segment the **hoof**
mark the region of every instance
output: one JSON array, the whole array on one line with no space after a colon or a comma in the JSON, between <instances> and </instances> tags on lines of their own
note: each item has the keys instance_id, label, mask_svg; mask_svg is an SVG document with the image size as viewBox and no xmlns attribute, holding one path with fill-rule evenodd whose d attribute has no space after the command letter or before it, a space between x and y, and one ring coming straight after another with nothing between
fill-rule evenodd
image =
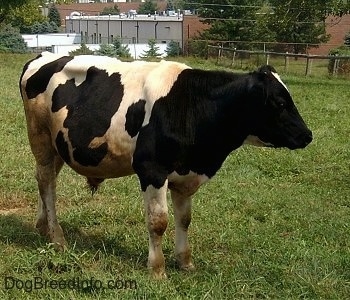
<instances>
[{"instance_id":1,"label":"hoof","mask_svg":"<svg viewBox=\"0 0 350 300\"><path fill-rule=\"evenodd\" d=\"M188 252L184 252L176 254L176 260L180 270L191 272L195 270L195 267L193 263L192 264L191 254L189 250Z\"/></svg>"},{"instance_id":2,"label":"hoof","mask_svg":"<svg viewBox=\"0 0 350 300\"><path fill-rule=\"evenodd\" d=\"M164 269L155 271L156 270L150 269L150 272L152 279L158 280L162 280L167 279L167 277L166 273Z\"/></svg>"},{"instance_id":3,"label":"hoof","mask_svg":"<svg viewBox=\"0 0 350 300\"><path fill-rule=\"evenodd\" d=\"M180 270L188 272L192 272L196 270L195 266L191 263L187 264L185 264L179 265Z\"/></svg>"},{"instance_id":4,"label":"hoof","mask_svg":"<svg viewBox=\"0 0 350 300\"><path fill-rule=\"evenodd\" d=\"M44 236L48 236L49 234L49 230L48 226L47 219L38 219L35 226L37 229L40 235Z\"/></svg>"},{"instance_id":5,"label":"hoof","mask_svg":"<svg viewBox=\"0 0 350 300\"><path fill-rule=\"evenodd\" d=\"M63 252L67 250L68 248L67 242L65 241L61 242L63 241L59 242L54 242L50 244L52 244L54 249L59 252Z\"/></svg>"}]
</instances>

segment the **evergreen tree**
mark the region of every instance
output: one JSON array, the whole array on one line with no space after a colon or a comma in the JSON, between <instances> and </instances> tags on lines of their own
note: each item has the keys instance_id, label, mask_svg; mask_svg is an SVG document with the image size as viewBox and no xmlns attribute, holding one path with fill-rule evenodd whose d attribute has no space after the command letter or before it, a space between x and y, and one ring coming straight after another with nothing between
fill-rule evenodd
<instances>
[{"instance_id":1,"label":"evergreen tree","mask_svg":"<svg viewBox=\"0 0 350 300\"><path fill-rule=\"evenodd\" d=\"M156 4L150 0L146 0L145 2L140 4L138 11L138 14L149 14L153 15L158 9Z\"/></svg>"},{"instance_id":2,"label":"evergreen tree","mask_svg":"<svg viewBox=\"0 0 350 300\"><path fill-rule=\"evenodd\" d=\"M0 52L22 53L28 52L27 51L27 46L21 35L19 31L19 29L15 28L10 25L3 25L5 26L0 26Z\"/></svg>"},{"instance_id":3,"label":"evergreen tree","mask_svg":"<svg viewBox=\"0 0 350 300\"><path fill-rule=\"evenodd\" d=\"M130 51L127 45L122 45L120 38L115 38L113 42L113 45L115 49L116 56L122 58L130 58L131 56Z\"/></svg>"},{"instance_id":4,"label":"evergreen tree","mask_svg":"<svg viewBox=\"0 0 350 300\"><path fill-rule=\"evenodd\" d=\"M103 55L112 57L125 58L130 58L131 56L129 49L127 45L123 45L122 46L121 41L118 37L113 40L113 44L101 44L100 47L101 48L97 51L97 55Z\"/></svg>"},{"instance_id":5,"label":"evergreen tree","mask_svg":"<svg viewBox=\"0 0 350 300\"><path fill-rule=\"evenodd\" d=\"M113 7L105 7L101 13L99 14L102 15L119 15L120 11L116 3Z\"/></svg>"},{"instance_id":6,"label":"evergreen tree","mask_svg":"<svg viewBox=\"0 0 350 300\"><path fill-rule=\"evenodd\" d=\"M48 14L48 18L50 22L53 22L57 25L58 29L61 25L61 18L58 10L56 6L55 5L51 5L53 6L50 6Z\"/></svg>"},{"instance_id":7,"label":"evergreen tree","mask_svg":"<svg viewBox=\"0 0 350 300\"><path fill-rule=\"evenodd\" d=\"M166 49L165 52L166 52L168 57L175 57L180 55L181 53L181 49L178 42L171 40L168 44Z\"/></svg>"},{"instance_id":8,"label":"evergreen tree","mask_svg":"<svg viewBox=\"0 0 350 300\"><path fill-rule=\"evenodd\" d=\"M97 50L96 54L98 55L105 56L114 57L116 56L116 52L114 46L109 44L101 44L99 50Z\"/></svg>"},{"instance_id":9,"label":"evergreen tree","mask_svg":"<svg viewBox=\"0 0 350 300\"><path fill-rule=\"evenodd\" d=\"M90 50L86 45L85 43L81 43L81 44L80 48L77 49L69 52L70 57L71 56L80 55L90 55L94 54L94 51Z\"/></svg>"},{"instance_id":10,"label":"evergreen tree","mask_svg":"<svg viewBox=\"0 0 350 300\"><path fill-rule=\"evenodd\" d=\"M142 59L157 58L161 57L161 54L158 52L160 47L156 46L156 41L153 39L152 39L148 41L148 50L143 52L140 57Z\"/></svg>"}]
</instances>

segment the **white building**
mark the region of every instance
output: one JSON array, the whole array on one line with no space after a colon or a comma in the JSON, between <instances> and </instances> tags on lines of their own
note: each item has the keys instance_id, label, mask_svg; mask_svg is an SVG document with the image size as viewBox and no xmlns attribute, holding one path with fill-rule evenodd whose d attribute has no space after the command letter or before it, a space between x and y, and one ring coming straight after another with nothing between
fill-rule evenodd
<instances>
[{"instance_id":1,"label":"white building","mask_svg":"<svg viewBox=\"0 0 350 300\"><path fill-rule=\"evenodd\" d=\"M72 13L70 17L66 17L65 23L66 33L77 33L81 35L83 41L87 44L96 44L111 43L115 37L119 37L123 44L147 44L150 39L154 39L158 44L166 44L172 40L178 42L181 48L183 44L183 20L182 15L169 16L149 15L139 15L132 13L116 15L98 16L82 16L77 13Z\"/></svg>"}]
</instances>

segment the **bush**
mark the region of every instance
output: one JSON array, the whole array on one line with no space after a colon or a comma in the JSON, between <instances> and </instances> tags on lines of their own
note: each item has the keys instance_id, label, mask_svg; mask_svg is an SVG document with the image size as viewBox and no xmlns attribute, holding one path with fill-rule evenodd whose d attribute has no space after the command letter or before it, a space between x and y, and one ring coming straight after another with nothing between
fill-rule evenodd
<instances>
[{"instance_id":1,"label":"bush","mask_svg":"<svg viewBox=\"0 0 350 300\"><path fill-rule=\"evenodd\" d=\"M120 11L116 3L113 7L105 7L101 13L99 14L102 15L119 15Z\"/></svg>"},{"instance_id":2,"label":"bush","mask_svg":"<svg viewBox=\"0 0 350 300\"><path fill-rule=\"evenodd\" d=\"M4 26L0 26L0 52L20 53L24 53L28 51L27 45L26 44L20 33L19 29L15 28L10 25L2 25Z\"/></svg>"},{"instance_id":3,"label":"bush","mask_svg":"<svg viewBox=\"0 0 350 300\"><path fill-rule=\"evenodd\" d=\"M156 41L153 39L152 39L148 41L148 50L143 52L140 56L141 59L147 59L160 58L161 56L162 55L158 52L160 47L156 46Z\"/></svg>"},{"instance_id":4,"label":"bush","mask_svg":"<svg viewBox=\"0 0 350 300\"><path fill-rule=\"evenodd\" d=\"M43 21L45 22L35 22L33 25L24 27L23 26L22 31L23 33L34 34L56 33L59 32L59 29L56 24L56 23L48 21Z\"/></svg>"},{"instance_id":5,"label":"bush","mask_svg":"<svg viewBox=\"0 0 350 300\"><path fill-rule=\"evenodd\" d=\"M80 47L80 48L77 49L70 52L69 53L70 56L81 55L90 55L94 54L94 51L90 50L86 45L85 43L82 43Z\"/></svg>"},{"instance_id":6,"label":"bush","mask_svg":"<svg viewBox=\"0 0 350 300\"><path fill-rule=\"evenodd\" d=\"M123 58L130 58L131 56L129 49L126 45L122 45L121 41L119 38L115 38L112 44L102 44L101 43L100 48L97 52L98 55L103 55L112 57Z\"/></svg>"},{"instance_id":7,"label":"bush","mask_svg":"<svg viewBox=\"0 0 350 300\"><path fill-rule=\"evenodd\" d=\"M168 44L166 49L165 52L166 52L168 57L174 57L178 56L183 53L182 52L178 42L171 40Z\"/></svg>"},{"instance_id":8,"label":"bush","mask_svg":"<svg viewBox=\"0 0 350 300\"><path fill-rule=\"evenodd\" d=\"M208 42L206 41L193 39L188 41L188 54L195 57L206 58L207 58L208 52Z\"/></svg>"},{"instance_id":9,"label":"bush","mask_svg":"<svg viewBox=\"0 0 350 300\"><path fill-rule=\"evenodd\" d=\"M56 6L54 5L52 5L49 9L48 15L49 21L54 23L57 27L58 29L61 25L61 18L58 10Z\"/></svg>"},{"instance_id":10,"label":"bush","mask_svg":"<svg viewBox=\"0 0 350 300\"><path fill-rule=\"evenodd\" d=\"M334 49L330 50L329 55L334 56L334 58L330 59L329 62L328 67L328 71L331 75L335 72L342 75L350 74L350 58L349 59L338 59L335 57L339 56L350 56L350 48L346 46L341 46L341 47Z\"/></svg>"}]
</instances>

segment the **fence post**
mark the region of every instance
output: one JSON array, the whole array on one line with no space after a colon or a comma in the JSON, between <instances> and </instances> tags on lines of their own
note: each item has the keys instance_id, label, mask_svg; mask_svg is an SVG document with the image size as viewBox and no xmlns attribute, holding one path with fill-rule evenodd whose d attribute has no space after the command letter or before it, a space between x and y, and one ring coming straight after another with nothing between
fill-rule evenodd
<instances>
[{"instance_id":1,"label":"fence post","mask_svg":"<svg viewBox=\"0 0 350 300\"><path fill-rule=\"evenodd\" d=\"M231 67L233 67L235 63L236 49L235 47L233 50L233 54L232 58Z\"/></svg>"},{"instance_id":2,"label":"fence post","mask_svg":"<svg viewBox=\"0 0 350 300\"><path fill-rule=\"evenodd\" d=\"M284 69L285 73L287 73L289 64L289 59L288 52L286 52L284 65Z\"/></svg>"},{"instance_id":3,"label":"fence post","mask_svg":"<svg viewBox=\"0 0 350 300\"><path fill-rule=\"evenodd\" d=\"M310 55L307 55L306 66L305 76L306 76L311 74L311 67L312 61L309 56Z\"/></svg>"},{"instance_id":4,"label":"fence post","mask_svg":"<svg viewBox=\"0 0 350 300\"><path fill-rule=\"evenodd\" d=\"M332 73L332 75L334 75L338 73L339 59L336 59L335 57L334 62Z\"/></svg>"},{"instance_id":5,"label":"fence post","mask_svg":"<svg viewBox=\"0 0 350 300\"><path fill-rule=\"evenodd\" d=\"M269 65L269 61L270 55L268 54L266 54L266 65Z\"/></svg>"},{"instance_id":6,"label":"fence post","mask_svg":"<svg viewBox=\"0 0 350 300\"><path fill-rule=\"evenodd\" d=\"M220 45L218 46L217 59L216 64L219 64L219 60L221 56L221 50L222 52L221 47Z\"/></svg>"}]
</instances>

